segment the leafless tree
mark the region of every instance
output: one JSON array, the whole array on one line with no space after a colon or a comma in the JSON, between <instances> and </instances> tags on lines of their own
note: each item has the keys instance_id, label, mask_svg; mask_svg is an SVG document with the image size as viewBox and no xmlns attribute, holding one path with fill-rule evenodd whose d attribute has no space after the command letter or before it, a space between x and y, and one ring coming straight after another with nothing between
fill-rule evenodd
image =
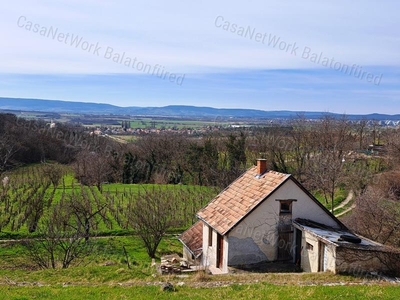
<instances>
[{"instance_id":1,"label":"leafless tree","mask_svg":"<svg viewBox=\"0 0 400 300\"><path fill-rule=\"evenodd\" d=\"M158 187L154 187L150 189L142 189L138 195L131 194L128 205L125 211L125 217L129 225L139 237L143 240L148 254L151 258L155 257L157 248L168 229L177 224L177 218L175 214L176 210L176 196L173 190L166 188Z\"/></svg>"},{"instance_id":2,"label":"leafless tree","mask_svg":"<svg viewBox=\"0 0 400 300\"><path fill-rule=\"evenodd\" d=\"M86 241L86 233L82 231L71 222L71 216L68 208L62 200L60 203L55 206L49 218L41 223L38 227L38 232L41 238L25 240L22 244L26 247L29 256L36 265L41 268L56 268L60 267L64 269L69 267L72 263L77 264L81 263L94 249L94 243Z\"/></svg>"},{"instance_id":3,"label":"leafless tree","mask_svg":"<svg viewBox=\"0 0 400 300\"><path fill-rule=\"evenodd\" d=\"M11 136L6 133L4 133L0 135L0 174L5 170L6 170L9 165L10 162L14 155L18 152L19 148L18 142L16 141L14 137Z\"/></svg>"},{"instance_id":4,"label":"leafless tree","mask_svg":"<svg viewBox=\"0 0 400 300\"><path fill-rule=\"evenodd\" d=\"M139 160L144 164L140 164L143 174L144 182L151 183L181 183L183 179L185 155L188 145L188 141L184 136L174 135L161 135L157 136L153 135L149 135L140 139L136 144L136 152Z\"/></svg>"},{"instance_id":5,"label":"leafless tree","mask_svg":"<svg viewBox=\"0 0 400 300\"><path fill-rule=\"evenodd\" d=\"M64 169L61 165L57 164L44 164L42 167L42 171L45 176L50 180L53 186L54 191L55 190L59 184L62 178L65 173Z\"/></svg>"},{"instance_id":6,"label":"leafless tree","mask_svg":"<svg viewBox=\"0 0 400 300\"><path fill-rule=\"evenodd\" d=\"M368 126L367 128L368 122L368 120L364 118L361 119L355 122L353 126L358 138L358 149L366 149L366 144L365 139L367 132Z\"/></svg>"},{"instance_id":7,"label":"leafless tree","mask_svg":"<svg viewBox=\"0 0 400 300\"><path fill-rule=\"evenodd\" d=\"M0 174L8 168L13 157L18 151L21 145L18 141L18 127L16 124L16 120L17 120L15 116L10 114L0 114Z\"/></svg>"},{"instance_id":8,"label":"leafless tree","mask_svg":"<svg viewBox=\"0 0 400 300\"><path fill-rule=\"evenodd\" d=\"M86 151L82 151L78 156L76 161L73 166L76 176L82 184L90 186L90 185L94 185L101 191L103 183L108 181L109 178L112 177L113 169L110 164L110 158L103 153L99 153Z\"/></svg>"},{"instance_id":9,"label":"leafless tree","mask_svg":"<svg viewBox=\"0 0 400 300\"><path fill-rule=\"evenodd\" d=\"M339 120L337 120L329 116L325 116L317 125L313 127L312 136L311 140L314 145L314 151L310 160L310 165L308 169L311 180L311 184L313 188L322 192L325 198L326 202L330 201L333 210L333 203L337 187L343 182L344 177L343 166L347 154L351 148L351 144L352 138L350 125L345 117Z\"/></svg>"},{"instance_id":10,"label":"leafless tree","mask_svg":"<svg viewBox=\"0 0 400 300\"><path fill-rule=\"evenodd\" d=\"M399 202L395 200L379 188L375 187L370 187L356 199L356 205L351 216L344 220L353 230L373 240L380 242L380 243L398 247L400 246L400 236L399 232L400 228L400 206Z\"/></svg>"},{"instance_id":11,"label":"leafless tree","mask_svg":"<svg viewBox=\"0 0 400 300\"><path fill-rule=\"evenodd\" d=\"M7 176L2 179L2 183L0 186L0 233L4 226L6 226L10 223L11 219L15 217L17 209L16 208L15 201L16 200L11 197L9 192L12 188L9 177Z\"/></svg>"},{"instance_id":12,"label":"leafless tree","mask_svg":"<svg viewBox=\"0 0 400 300\"><path fill-rule=\"evenodd\" d=\"M72 220L70 220L69 226L74 228L78 232L84 233L85 241L89 241L91 230L97 228L97 224L100 220L98 219L101 218L106 224L111 223L107 216L106 211L107 205L101 198L96 195L96 191L92 190L90 196L86 188L87 187L81 187L79 193L73 192L67 196L67 200L65 204L71 216Z\"/></svg>"},{"instance_id":13,"label":"leafless tree","mask_svg":"<svg viewBox=\"0 0 400 300\"><path fill-rule=\"evenodd\" d=\"M192 183L196 185L204 185L215 186L219 184L217 179L219 171L218 166L219 155L216 143L209 137L201 140L192 141L189 145L187 151L185 155L185 170L192 178Z\"/></svg>"},{"instance_id":14,"label":"leafless tree","mask_svg":"<svg viewBox=\"0 0 400 300\"><path fill-rule=\"evenodd\" d=\"M392 168L398 169L400 166L400 130L398 129L392 129L390 130L386 130L385 133L385 138L387 145L388 155Z\"/></svg>"}]
</instances>

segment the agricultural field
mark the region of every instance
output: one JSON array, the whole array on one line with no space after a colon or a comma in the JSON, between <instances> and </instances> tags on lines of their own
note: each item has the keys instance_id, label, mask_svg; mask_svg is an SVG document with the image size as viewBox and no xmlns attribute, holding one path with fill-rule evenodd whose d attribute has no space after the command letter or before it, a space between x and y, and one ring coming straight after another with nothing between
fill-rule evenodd
<instances>
[{"instance_id":1,"label":"agricultural field","mask_svg":"<svg viewBox=\"0 0 400 300\"><path fill-rule=\"evenodd\" d=\"M140 118L130 121L131 128L158 128L156 129L167 128L165 129L172 128L180 129L187 128L198 129L207 126L215 126L217 122L211 121L187 120L173 119L151 118Z\"/></svg>"},{"instance_id":2,"label":"agricultural field","mask_svg":"<svg viewBox=\"0 0 400 300\"><path fill-rule=\"evenodd\" d=\"M226 126L232 123L225 120L212 118L201 120L196 119L164 117L166 118L158 117L145 117L118 115L94 115L78 114L56 113L32 112L16 112L17 116L25 118L29 120L43 120L50 123L51 121L63 123L80 123L85 126L94 127L121 126L123 121L128 122L131 128L138 129L152 128L163 129L161 128L170 129L184 129L188 128L195 129L199 129L208 126Z\"/></svg>"},{"instance_id":3,"label":"agricultural field","mask_svg":"<svg viewBox=\"0 0 400 300\"><path fill-rule=\"evenodd\" d=\"M103 184L101 191L96 187L80 185L74 177L69 168L58 165L44 165L36 165L19 169L3 176L8 178L7 184L0 187L0 237L6 238L13 236L28 237L37 234L36 229L42 222L46 222L60 203L71 201L77 201L85 204L88 212L102 210L91 222L91 228L96 235L125 232L124 223L119 213L127 208L128 204L135 202L136 198L149 192L166 191L175 199L177 226L171 230L177 231L190 226L193 222L195 213L219 192L213 188L207 187L180 185L127 184Z\"/></svg>"}]
</instances>

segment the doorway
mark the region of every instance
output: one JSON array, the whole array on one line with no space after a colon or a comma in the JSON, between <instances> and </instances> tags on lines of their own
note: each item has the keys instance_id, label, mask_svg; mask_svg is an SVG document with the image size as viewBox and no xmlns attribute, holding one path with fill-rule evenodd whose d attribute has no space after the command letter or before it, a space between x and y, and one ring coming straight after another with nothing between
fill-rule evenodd
<instances>
[{"instance_id":1,"label":"doorway","mask_svg":"<svg viewBox=\"0 0 400 300\"><path fill-rule=\"evenodd\" d=\"M216 266L221 269L222 269L223 265L223 251L224 237L219 234L217 234L217 255Z\"/></svg>"},{"instance_id":2,"label":"doorway","mask_svg":"<svg viewBox=\"0 0 400 300\"><path fill-rule=\"evenodd\" d=\"M295 264L300 267L301 265L301 261L302 243L302 231L298 229L296 229L296 236L295 259Z\"/></svg>"},{"instance_id":3,"label":"doorway","mask_svg":"<svg viewBox=\"0 0 400 300\"><path fill-rule=\"evenodd\" d=\"M320 242L319 243L319 270L320 272L324 272L327 271L327 266L328 254L327 247L324 243Z\"/></svg>"}]
</instances>

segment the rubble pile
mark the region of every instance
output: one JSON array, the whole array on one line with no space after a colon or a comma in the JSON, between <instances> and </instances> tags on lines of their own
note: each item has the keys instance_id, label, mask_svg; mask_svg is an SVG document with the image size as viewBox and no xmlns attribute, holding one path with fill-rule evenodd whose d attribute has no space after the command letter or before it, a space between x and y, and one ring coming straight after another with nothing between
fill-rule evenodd
<instances>
[{"instance_id":1,"label":"rubble pile","mask_svg":"<svg viewBox=\"0 0 400 300\"><path fill-rule=\"evenodd\" d=\"M180 257L176 254L171 254L173 255L166 255L161 258L161 263L159 268L159 272L162 274L178 274L182 272L183 271L188 270L190 269L189 265L186 260Z\"/></svg>"}]
</instances>

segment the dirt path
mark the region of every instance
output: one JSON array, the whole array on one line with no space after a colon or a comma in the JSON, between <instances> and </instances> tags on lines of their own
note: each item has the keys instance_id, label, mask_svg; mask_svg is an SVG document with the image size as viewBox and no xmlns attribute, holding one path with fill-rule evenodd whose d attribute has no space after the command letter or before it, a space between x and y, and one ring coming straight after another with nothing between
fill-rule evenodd
<instances>
[{"instance_id":1,"label":"dirt path","mask_svg":"<svg viewBox=\"0 0 400 300\"><path fill-rule=\"evenodd\" d=\"M353 209L355 208L355 204L353 204L353 205L340 213L335 215L335 217L339 217L349 212Z\"/></svg>"},{"instance_id":2,"label":"dirt path","mask_svg":"<svg viewBox=\"0 0 400 300\"><path fill-rule=\"evenodd\" d=\"M351 190L345 200L339 205L334 208L334 211L344 207L345 206L352 200L354 196L354 192Z\"/></svg>"}]
</instances>

